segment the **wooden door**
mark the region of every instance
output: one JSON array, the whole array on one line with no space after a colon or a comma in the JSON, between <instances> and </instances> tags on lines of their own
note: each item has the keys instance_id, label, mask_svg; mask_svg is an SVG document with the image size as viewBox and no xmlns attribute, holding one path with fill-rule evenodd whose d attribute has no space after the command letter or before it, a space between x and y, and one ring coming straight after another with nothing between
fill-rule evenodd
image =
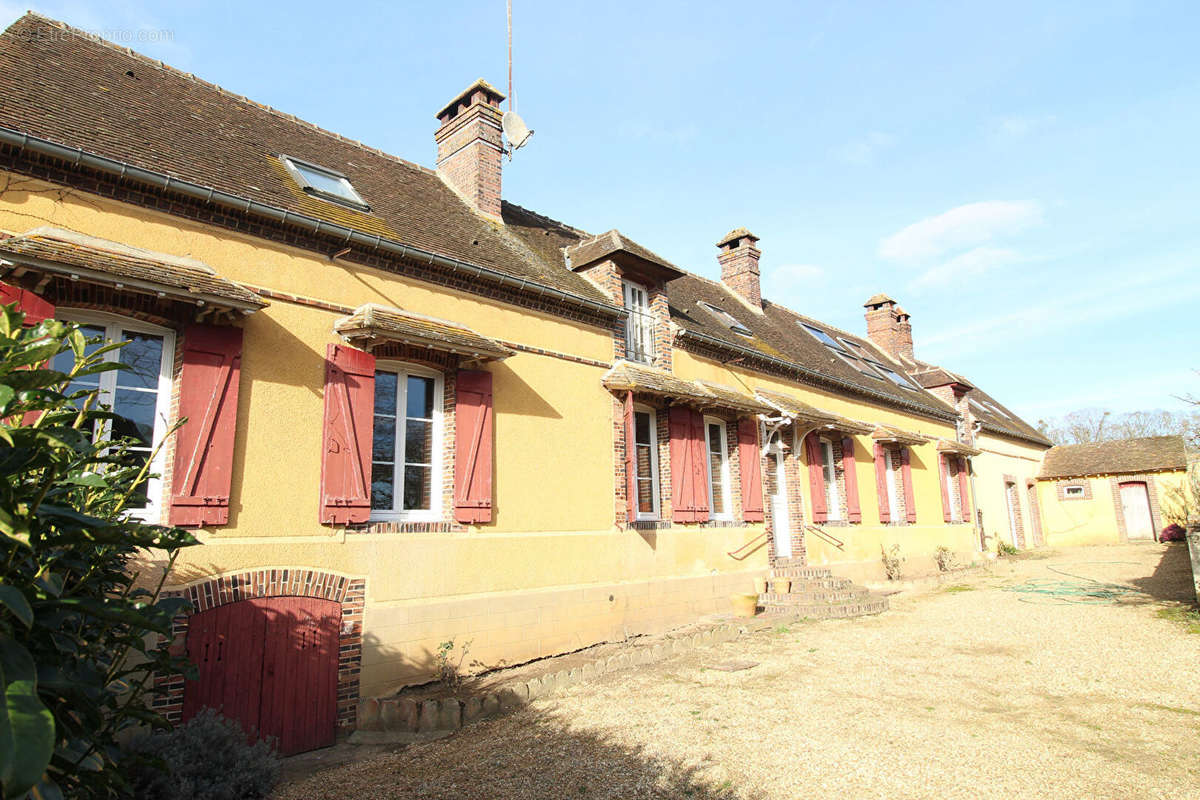
<instances>
[{"instance_id":1,"label":"wooden door","mask_svg":"<svg viewBox=\"0 0 1200 800\"><path fill-rule=\"evenodd\" d=\"M1120 484L1120 493L1127 537L1131 539L1150 539L1154 538L1154 532L1146 482L1127 482Z\"/></svg>"},{"instance_id":2,"label":"wooden door","mask_svg":"<svg viewBox=\"0 0 1200 800\"><path fill-rule=\"evenodd\" d=\"M188 653L200 674L185 687L183 717L185 721L207 706L240 723L250 738L273 739L280 755L288 755L332 744L335 732L340 605L335 601L298 597L277 597L239 601L193 615L188 625Z\"/></svg>"}]
</instances>

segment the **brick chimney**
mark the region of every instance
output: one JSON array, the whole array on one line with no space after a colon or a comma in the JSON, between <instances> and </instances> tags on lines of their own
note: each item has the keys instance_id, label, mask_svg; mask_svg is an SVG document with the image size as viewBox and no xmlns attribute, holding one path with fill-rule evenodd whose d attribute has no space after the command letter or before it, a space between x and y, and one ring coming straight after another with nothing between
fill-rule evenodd
<instances>
[{"instance_id":1,"label":"brick chimney","mask_svg":"<svg viewBox=\"0 0 1200 800\"><path fill-rule=\"evenodd\" d=\"M503 146L500 103L505 99L505 95L480 78L437 113L437 118L441 124L435 134L437 146L437 171L442 180L477 211L497 221L501 220L501 181Z\"/></svg>"},{"instance_id":2,"label":"brick chimney","mask_svg":"<svg viewBox=\"0 0 1200 800\"><path fill-rule=\"evenodd\" d=\"M864 304L868 338L882 350L897 360L914 362L914 349L910 316L891 298L884 294L876 294Z\"/></svg>"},{"instance_id":3,"label":"brick chimney","mask_svg":"<svg viewBox=\"0 0 1200 800\"><path fill-rule=\"evenodd\" d=\"M756 246L758 238L744 228L737 228L725 235L718 243L718 261L721 266L721 279L725 286L737 293L754 308L761 309L761 294L759 264L761 252Z\"/></svg>"}]
</instances>

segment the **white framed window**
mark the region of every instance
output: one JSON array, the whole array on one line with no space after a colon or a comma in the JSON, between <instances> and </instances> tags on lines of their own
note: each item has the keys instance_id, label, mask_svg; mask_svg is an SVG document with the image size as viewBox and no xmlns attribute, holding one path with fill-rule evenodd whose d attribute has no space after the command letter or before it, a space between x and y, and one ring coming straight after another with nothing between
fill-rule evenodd
<instances>
[{"instance_id":1,"label":"white framed window","mask_svg":"<svg viewBox=\"0 0 1200 800\"><path fill-rule=\"evenodd\" d=\"M634 455L636 494L636 520L658 520L660 516L660 500L657 427L657 412L651 407L635 407L634 414L635 451Z\"/></svg>"},{"instance_id":2,"label":"white framed window","mask_svg":"<svg viewBox=\"0 0 1200 800\"><path fill-rule=\"evenodd\" d=\"M440 519L443 481L442 445L443 431L443 377L438 372L404 364L379 364L375 376L375 406L372 455L372 518L382 520L435 521Z\"/></svg>"},{"instance_id":3,"label":"white framed window","mask_svg":"<svg viewBox=\"0 0 1200 800\"><path fill-rule=\"evenodd\" d=\"M711 502L711 517L716 520L732 520L732 511L730 480L730 471L727 444L727 430L725 422L719 418L705 417L704 421L709 485Z\"/></svg>"},{"instance_id":4,"label":"white framed window","mask_svg":"<svg viewBox=\"0 0 1200 800\"><path fill-rule=\"evenodd\" d=\"M1064 496L1071 498L1082 498L1085 494L1085 487L1078 485L1066 486L1064 489Z\"/></svg>"},{"instance_id":5,"label":"white framed window","mask_svg":"<svg viewBox=\"0 0 1200 800\"><path fill-rule=\"evenodd\" d=\"M139 465L146 463L166 433L170 411L171 375L174 359L175 334L169 329L116 315L97 312L60 309L58 319L79 323L87 339L101 337L107 342L125 342L125 346L103 354L103 360L125 364L129 368L83 376L67 387L67 394L83 389L99 391L98 402L124 418L111 430L107 424L96 432L97 436L128 437L138 442L129 448L130 457ZM128 510L131 515L153 523L161 517L163 481L161 477L150 477L130 498ZM74 361L74 355L69 351L55 355L50 368L68 373ZM150 464L150 474L161 476L164 471L165 454L161 450ZM100 344L88 344L86 352L94 352Z\"/></svg>"},{"instance_id":6,"label":"white framed window","mask_svg":"<svg viewBox=\"0 0 1200 800\"><path fill-rule=\"evenodd\" d=\"M899 451L887 446L884 450L886 468L885 473L885 479L891 513L892 522L898 522L905 519L904 515L898 513L900 508L900 497L898 489L902 488L901 479L898 474L901 465Z\"/></svg>"},{"instance_id":7,"label":"white framed window","mask_svg":"<svg viewBox=\"0 0 1200 800\"><path fill-rule=\"evenodd\" d=\"M654 329L653 318L649 305L649 294L645 288L635 283L623 281L624 306L630 312L626 324L625 348L627 360L650 364L653 360L654 350Z\"/></svg>"},{"instance_id":8,"label":"white framed window","mask_svg":"<svg viewBox=\"0 0 1200 800\"><path fill-rule=\"evenodd\" d=\"M291 156L280 155L280 159L296 183L307 193L335 202L363 210L369 210L369 206L358 193L345 175L332 169L301 160Z\"/></svg>"},{"instance_id":9,"label":"white framed window","mask_svg":"<svg viewBox=\"0 0 1200 800\"><path fill-rule=\"evenodd\" d=\"M831 521L838 521L842 520L841 509L832 442L824 438L819 439L822 461L822 468L826 495L827 519Z\"/></svg>"}]
</instances>

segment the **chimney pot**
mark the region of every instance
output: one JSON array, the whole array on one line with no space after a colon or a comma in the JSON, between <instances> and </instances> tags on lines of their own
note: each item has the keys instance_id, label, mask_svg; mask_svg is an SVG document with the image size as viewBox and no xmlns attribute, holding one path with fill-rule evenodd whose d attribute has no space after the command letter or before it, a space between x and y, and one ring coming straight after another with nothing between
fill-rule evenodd
<instances>
[{"instance_id":1,"label":"chimney pot","mask_svg":"<svg viewBox=\"0 0 1200 800\"><path fill-rule=\"evenodd\" d=\"M864 303L868 338L882 350L898 361L915 362L914 350L910 315L891 298L885 294L880 293L873 296Z\"/></svg>"},{"instance_id":2,"label":"chimney pot","mask_svg":"<svg viewBox=\"0 0 1200 800\"><path fill-rule=\"evenodd\" d=\"M759 238L745 228L736 228L728 233L717 243L718 251L718 261L721 266L721 279L725 286L739 295L753 307L760 309L762 304L759 264L761 251L755 246Z\"/></svg>"},{"instance_id":3,"label":"chimney pot","mask_svg":"<svg viewBox=\"0 0 1200 800\"><path fill-rule=\"evenodd\" d=\"M434 135L437 146L437 172L440 178L475 210L497 221L501 221L501 183L503 144L500 104L506 96L480 78L460 93L436 114L440 126Z\"/></svg>"}]
</instances>

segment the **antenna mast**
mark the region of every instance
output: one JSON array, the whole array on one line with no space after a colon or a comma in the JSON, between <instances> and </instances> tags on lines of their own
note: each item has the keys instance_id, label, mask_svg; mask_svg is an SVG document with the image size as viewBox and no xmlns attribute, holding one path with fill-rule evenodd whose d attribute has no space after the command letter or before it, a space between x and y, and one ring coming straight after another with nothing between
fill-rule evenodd
<instances>
[{"instance_id":1,"label":"antenna mast","mask_svg":"<svg viewBox=\"0 0 1200 800\"><path fill-rule=\"evenodd\" d=\"M512 56L512 0L507 0L506 6L507 12L507 32L508 64L508 107L509 111L514 111L513 79Z\"/></svg>"}]
</instances>

